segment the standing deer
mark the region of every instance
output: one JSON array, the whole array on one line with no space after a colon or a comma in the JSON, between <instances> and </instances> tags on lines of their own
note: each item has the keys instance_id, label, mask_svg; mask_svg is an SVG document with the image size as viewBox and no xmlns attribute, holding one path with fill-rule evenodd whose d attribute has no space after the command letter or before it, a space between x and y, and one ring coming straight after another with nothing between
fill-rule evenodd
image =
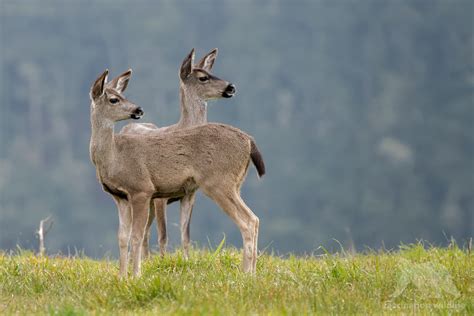
<instances>
[{"instance_id":1,"label":"standing deer","mask_svg":"<svg viewBox=\"0 0 474 316\"><path fill-rule=\"evenodd\" d=\"M154 198L181 198L189 192L200 189L221 207L239 228L243 241L243 255L242 268L244 272L256 273L257 246L259 219L245 204L240 195L240 189L247 172L251 160L255 166L260 177L266 172L263 159L252 137L233 127L221 124L206 124L155 135L114 134L114 123L122 120L142 118L143 110L123 97L122 93L129 83L132 71L127 71L107 84L108 70L98 77L91 88L91 128L90 153L91 159L96 168L97 177L106 192L112 195L119 209L119 227L118 236L120 256L120 276L127 276L128 254L128 246L130 242L130 253L133 264L133 275L139 276L141 268L141 250L148 218L150 201Z\"/></svg>"},{"instance_id":2,"label":"standing deer","mask_svg":"<svg viewBox=\"0 0 474 316\"><path fill-rule=\"evenodd\" d=\"M144 135L162 133L201 124L207 123L207 101L212 99L225 98L231 98L235 93L235 86L210 74L218 52L217 48L213 49L207 54L196 64L194 64L195 53L193 48L181 64L179 76L180 80L180 102L181 114L179 122L170 126L159 128L156 125L148 123L131 123L125 126L120 133L131 133ZM166 227L166 205L173 200L167 199L153 199L150 205L149 219L147 223L143 246L142 253L146 258L150 253L149 248L150 228L155 215L157 219L158 236L161 256L165 254L168 241ZM190 240L190 223L195 197L195 191L191 191L181 198L180 211L180 218L181 238L184 257L188 259L188 252Z\"/></svg>"}]
</instances>

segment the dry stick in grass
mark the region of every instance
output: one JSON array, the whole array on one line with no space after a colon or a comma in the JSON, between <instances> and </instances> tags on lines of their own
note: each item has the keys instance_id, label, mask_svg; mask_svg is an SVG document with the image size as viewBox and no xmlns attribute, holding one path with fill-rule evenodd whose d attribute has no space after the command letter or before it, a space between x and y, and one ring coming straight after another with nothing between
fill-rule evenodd
<instances>
[{"instance_id":1,"label":"dry stick in grass","mask_svg":"<svg viewBox=\"0 0 474 316\"><path fill-rule=\"evenodd\" d=\"M55 221L51 219L51 215L50 215L46 218L41 220L39 226L37 233L39 240L39 255L44 257L45 251L44 239L46 235L50 230L51 229L54 222ZM48 224L47 228L44 227L47 222Z\"/></svg>"}]
</instances>

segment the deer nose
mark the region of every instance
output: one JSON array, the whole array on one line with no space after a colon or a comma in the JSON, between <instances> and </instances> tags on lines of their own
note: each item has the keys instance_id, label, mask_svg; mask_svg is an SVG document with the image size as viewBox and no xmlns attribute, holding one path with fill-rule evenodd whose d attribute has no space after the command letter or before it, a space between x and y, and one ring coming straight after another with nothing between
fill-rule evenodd
<instances>
[{"instance_id":1,"label":"deer nose","mask_svg":"<svg viewBox=\"0 0 474 316\"><path fill-rule=\"evenodd\" d=\"M134 115L135 114L139 116L142 116L144 113L143 109L140 107L139 107L134 111Z\"/></svg>"},{"instance_id":2,"label":"deer nose","mask_svg":"<svg viewBox=\"0 0 474 316\"><path fill-rule=\"evenodd\" d=\"M236 90L235 85L233 84L229 84L226 89L225 91L230 94L234 94Z\"/></svg>"},{"instance_id":3,"label":"deer nose","mask_svg":"<svg viewBox=\"0 0 474 316\"><path fill-rule=\"evenodd\" d=\"M231 84L229 84L224 91L222 95L222 96L226 98L230 98L233 97L236 91L235 85Z\"/></svg>"},{"instance_id":4,"label":"deer nose","mask_svg":"<svg viewBox=\"0 0 474 316\"><path fill-rule=\"evenodd\" d=\"M142 115L143 117L144 112L141 107L137 107L132 113L130 116L132 119L140 119Z\"/></svg>"}]
</instances>

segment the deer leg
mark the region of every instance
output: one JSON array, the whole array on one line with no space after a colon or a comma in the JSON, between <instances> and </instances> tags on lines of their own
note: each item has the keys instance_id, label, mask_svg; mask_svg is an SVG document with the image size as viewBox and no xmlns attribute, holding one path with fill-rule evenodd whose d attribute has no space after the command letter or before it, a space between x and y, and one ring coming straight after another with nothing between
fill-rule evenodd
<instances>
[{"instance_id":1,"label":"deer leg","mask_svg":"<svg viewBox=\"0 0 474 316\"><path fill-rule=\"evenodd\" d=\"M181 199L180 206L180 220L181 238L184 258L187 260L189 256L190 231L190 223L193 207L195 200L195 192L189 193L191 194L186 195Z\"/></svg>"},{"instance_id":2,"label":"deer leg","mask_svg":"<svg viewBox=\"0 0 474 316\"><path fill-rule=\"evenodd\" d=\"M240 194L237 194L237 198L239 199L239 204L248 210L253 216L254 225L253 226L254 229L253 234L253 249L251 267L252 265L252 274L256 274L256 266L258 254L258 245L259 225L259 219L251 210L245 203L241 197Z\"/></svg>"},{"instance_id":3,"label":"deer leg","mask_svg":"<svg viewBox=\"0 0 474 316\"><path fill-rule=\"evenodd\" d=\"M256 272L257 249L258 235L259 219L248 207L241 198L237 190L226 191L212 190L203 191L220 206L225 213L231 218L238 227L241 233L243 241L243 255L242 270L247 273L255 274Z\"/></svg>"},{"instance_id":4,"label":"deer leg","mask_svg":"<svg viewBox=\"0 0 474 316\"><path fill-rule=\"evenodd\" d=\"M145 229L145 233L142 245L142 249L141 251L142 255L142 259L146 259L150 256L151 252L149 245L150 235L150 229L152 224L155 217L154 203L151 200L148 215L148 220Z\"/></svg>"},{"instance_id":5,"label":"deer leg","mask_svg":"<svg viewBox=\"0 0 474 316\"><path fill-rule=\"evenodd\" d=\"M145 230L147 223L149 210L150 196L143 194L139 194L131 197L132 215L131 245L131 255L133 263L133 275L139 277L141 272L141 253Z\"/></svg>"},{"instance_id":6,"label":"deer leg","mask_svg":"<svg viewBox=\"0 0 474 316\"><path fill-rule=\"evenodd\" d=\"M165 255L168 241L166 226L166 213L167 199L154 199L153 201L157 222L158 240L160 249L160 253L162 257Z\"/></svg>"},{"instance_id":7,"label":"deer leg","mask_svg":"<svg viewBox=\"0 0 474 316\"><path fill-rule=\"evenodd\" d=\"M130 238L131 230L131 221L132 223L131 210L128 201L115 197L114 198L118 209L119 215L119 220L118 237L120 260L119 258L120 270L120 277L127 277L128 255L128 246Z\"/></svg>"}]
</instances>

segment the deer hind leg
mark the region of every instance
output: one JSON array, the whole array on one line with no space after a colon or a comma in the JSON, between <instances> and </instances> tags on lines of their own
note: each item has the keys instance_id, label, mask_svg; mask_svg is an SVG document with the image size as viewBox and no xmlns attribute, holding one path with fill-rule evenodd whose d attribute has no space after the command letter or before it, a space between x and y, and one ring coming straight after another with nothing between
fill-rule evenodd
<instances>
[{"instance_id":1,"label":"deer hind leg","mask_svg":"<svg viewBox=\"0 0 474 316\"><path fill-rule=\"evenodd\" d=\"M120 270L120 277L127 277L128 257L128 246L130 238L132 218L131 209L128 201L114 196L114 200L117 206L119 215L119 220L118 237L120 260L119 258Z\"/></svg>"},{"instance_id":2,"label":"deer hind leg","mask_svg":"<svg viewBox=\"0 0 474 316\"><path fill-rule=\"evenodd\" d=\"M141 254L142 252L142 259L150 258L149 257L151 253L151 252L149 244L150 236L150 232L151 226L155 217L154 203L150 201L150 206L148 216L148 220L146 225L144 238L143 240Z\"/></svg>"},{"instance_id":3,"label":"deer hind leg","mask_svg":"<svg viewBox=\"0 0 474 316\"><path fill-rule=\"evenodd\" d=\"M153 201L155 213L157 221L158 240L160 249L160 253L162 257L165 255L167 247L168 240L166 226L166 213L167 199L154 199Z\"/></svg>"},{"instance_id":4,"label":"deer hind leg","mask_svg":"<svg viewBox=\"0 0 474 316\"><path fill-rule=\"evenodd\" d=\"M130 200L132 209L132 219L131 242L131 256L133 263L133 276L140 276L141 270L141 253L144 236L147 223L149 215L148 216L149 210L150 196L143 194L137 194L139 195L132 196Z\"/></svg>"},{"instance_id":5,"label":"deer hind leg","mask_svg":"<svg viewBox=\"0 0 474 316\"><path fill-rule=\"evenodd\" d=\"M195 200L195 196L196 192L193 192L187 195L186 195L181 199L180 206L180 220L181 238L184 258L187 260L189 256L190 232L190 223L193 207Z\"/></svg>"},{"instance_id":6,"label":"deer hind leg","mask_svg":"<svg viewBox=\"0 0 474 316\"><path fill-rule=\"evenodd\" d=\"M222 209L234 222L238 227L241 233L243 241L243 257L242 268L244 272L254 274L256 273L257 249L258 237L259 219L244 202L241 198L237 189L234 189L227 191L221 189L213 190L205 190L204 192L219 205Z\"/></svg>"}]
</instances>

